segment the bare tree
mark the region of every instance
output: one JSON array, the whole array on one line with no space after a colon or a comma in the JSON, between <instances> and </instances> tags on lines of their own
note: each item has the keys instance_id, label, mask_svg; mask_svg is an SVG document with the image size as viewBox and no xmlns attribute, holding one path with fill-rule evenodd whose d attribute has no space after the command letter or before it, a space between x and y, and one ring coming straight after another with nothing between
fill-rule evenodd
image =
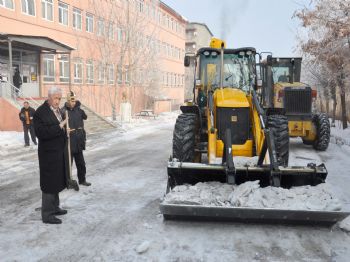
<instances>
[{"instance_id":1,"label":"bare tree","mask_svg":"<svg viewBox=\"0 0 350 262\"><path fill-rule=\"evenodd\" d=\"M344 129L347 128L346 97L347 92L346 84L348 80L348 76L350 72L348 67L350 54L350 19L349 15L350 9L350 0L314 0L314 8L304 8L296 12L295 16L301 20L303 25L307 30L307 39L301 41L300 47L303 52L311 57L314 62L320 64L328 72L333 76L328 79L327 91L326 94L331 94L333 101L333 116L335 113L337 104L336 93L336 87L338 87L341 100L341 117Z\"/></svg>"},{"instance_id":2,"label":"bare tree","mask_svg":"<svg viewBox=\"0 0 350 262\"><path fill-rule=\"evenodd\" d=\"M131 0L125 1L99 1L89 0L90 9L94 12L97 21L94 40L90 43L91 49L98 53L95 57L99 57L100 61L98 71L100 76L106 74L107 82L108 97L112 112L112 118L116 120L116 108L122 99L135 101L135 88L142 88L144 94L151 96L160 92L158 69L159 54L160 48L158 37L159 29L156 23L151 23L147 14L150 10L145 10L144 2ZM120 88L122 85L126 88L122 97L120 94ZM154 8L158 5L158 1L152 2Z\"/></svg>"}]
</instances>

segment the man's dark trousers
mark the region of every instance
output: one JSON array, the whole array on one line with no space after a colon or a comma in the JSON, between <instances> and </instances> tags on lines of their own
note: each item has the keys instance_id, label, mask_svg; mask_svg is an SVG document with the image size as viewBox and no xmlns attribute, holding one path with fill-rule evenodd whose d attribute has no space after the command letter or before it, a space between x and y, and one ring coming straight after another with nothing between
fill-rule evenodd
<instances>
[{"instance_id":1,"label":"man's dark trousers","mask_svg":"<svg viewBox=\"0 0 350 262\"><path fill-rule=\"evenodd\" d=\"M86 167L84 158L83 153L83 151L82 151L72 154L72 158L74 159L76 165L78 178L80 184L86 181ZM73 164L73 161L72 162Z\"/></svg>"},{"instance_id":2,"label":"man's dark trousers","mask_svg":"<svg viewBox=\"0 0 350 262\"><path fill-rule=\"evenodd\" d=\"M23 127L24 131L24 135L25 145L29 145L29 138L28 131L30 132L31 138L34 144L38 143L36 141L36 139L34 127L35 126L31 125L24 124Z\"/></svg>"},{"instance_id":3,"label":"man's dark trousers","mask_svg":"<svg viewBox=\"0 0 350 262\"><path fill-rule=\"evenodd\" d=\"M59 197L58 193L54 194L46 193L42 192L42 208L41 212L42 216L42 221L48 221L51 217L55 216L55 215L59 208Z\"/></svg>"}]
</instances>

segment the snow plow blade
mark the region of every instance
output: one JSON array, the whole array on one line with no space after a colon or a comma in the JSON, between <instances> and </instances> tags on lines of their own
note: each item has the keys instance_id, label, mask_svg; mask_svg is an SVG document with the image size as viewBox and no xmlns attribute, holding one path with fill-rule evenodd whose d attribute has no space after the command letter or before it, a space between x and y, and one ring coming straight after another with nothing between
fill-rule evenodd
<instances>
[{"instance_id":1,"label":"snow plow blade","mask_svg":"<svg viewBox=\"0 0 350 262\"><path fill-rule=\"evenodd\" d=\"M289 188L295 186L300 186L309 185L314 186L325 182L328 173L326 168L323 164L318 166L312 165L305 167L291 166L293 167L281 167L276 171L271 172L270 166L247 166L235 167L235 184L240 184L249 181L259 180L261 188L262 187L270 186L273 176L277 177L280 181L280 186L284 188ZM178 185L189 184L193 185L199 182L205 182L216 181L226 183L227 181L227 172L224 165L213 165L198 163L180 162L172 160L168 162L168 190Z\"/></svg>"},{"instance_id":2,"label":"snow plow blade","mask_svg":"<svg viewBox=\"0 0 350 262\"><path fill-rule=\"evenodd\" d=\"M332 211L321 211L299 210L269 209L265 209L238 207L225 207L207 206L185 205L160 203L160 210L165 219L190 220L213 221L243 222L258 223L273 223L286 224L309 225L330 226L346 218L350 213L350 212Z\"/></svg>"}]
</instances>

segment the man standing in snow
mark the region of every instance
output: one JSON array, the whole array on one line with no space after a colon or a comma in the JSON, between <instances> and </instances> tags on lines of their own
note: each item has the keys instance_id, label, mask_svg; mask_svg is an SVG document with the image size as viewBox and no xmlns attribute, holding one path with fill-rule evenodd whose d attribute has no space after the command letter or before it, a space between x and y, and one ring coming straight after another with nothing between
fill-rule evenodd
<instances>
[{"instance_id":1,"label":"man standing in snow","mask_svg":"<svg viewBox=\"0 0 350 262\"><path fill-rule=\"evenodd\" d=\"M73 162L73 158L74 159L77 169L78 180L80 185L89 186L92 184L86 181L86 167L84 158L83 154L83 150L85 150L86 138L86 134L84 128L84 122L87 118L87 116L83 109L80 108L81 103L75 99L75 93L72 91L70 91L67 96L67 101L62 109L63 116L65 117L68 111L68 117L70 140L71 156Z\"/></svg>"},{"instance_id":2,"label":"man standing in snow","mask_svg":"<svg viewBox=\"0 0 350 262\"><path fill-rule=\"evenodd\" d=\"M41 213L43 222L51 224L60 224L63 222L55 216L59 215L63 215L67 213L67 210L61 209L59 206L59 194L63 189L67 187L67 182L65 158L66 136L64 127L68 120L63 120L59 106L61 101L62 93L61 89L56 87L51 87L48 92L48 98L37 110L34 115L34 123L35 131L39 141L38 152L40 175L40 185L42 192L42 206Z\"/></svg>"},{"instance_id":3,"label":"man standing in snow","mask_svg":"<svg viewBox=\"0 0 350 262\"><path fill-rule=\"evenodd\" d=\"M33 118L35 111L35 109L29 106L29 102L25 101L24 103L24 107L21 110L19 114L19 117L23 124L24 136L25 145L26 147L29 146L29 137L28 132L30 132L31 138L34 144L37 145L36 139L33 122Z\"/></svg>"}]
</instances>

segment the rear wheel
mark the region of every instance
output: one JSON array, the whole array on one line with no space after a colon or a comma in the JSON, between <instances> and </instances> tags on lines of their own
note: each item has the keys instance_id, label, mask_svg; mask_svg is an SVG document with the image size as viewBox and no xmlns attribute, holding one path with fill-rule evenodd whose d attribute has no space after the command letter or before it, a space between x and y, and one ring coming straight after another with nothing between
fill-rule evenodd
<instances>
[{"instance_id":1,"label":"rear wheel","mask_svg":"<svg viewBox=\"0 0 350 262\"><path fill-rule=\"evenodd\" d=\"M313 123L314 123L316 127L317 133L316 139L313 144L314 149L321 151L325 151L328 147L330 139L330 125L329 120L327 115L323 113L319 113L321 114L315 114L313 117Z\"/></svg>"},{"instance_id":2,"label":"rear wheel","mask_svg":"<svg viewBox=\"0 0 350 262\"><path fill-rule=\"evenodd\" d=\"M289 156L289 137L288 120L286 116L282 115L270 115L267 119L267 126L273 134L274 138L276 152L277 156L278 164L281 166L288 166Z\"/></svg>"},{"instance_id":3,"label":"rear wheel","mask_svg":"<svg viewBox=\"0 0 350 262\"><path fill-rule=\"evenodd\" d=\"M195 145L196 147L196 136L198 128L198 118L196 114L186 113L182 113L184 114L179 115L176 121L175 127L173 135L173 158L175 158L182 162L194 162L196 158Z\"/></svg>"}]
</instances>

